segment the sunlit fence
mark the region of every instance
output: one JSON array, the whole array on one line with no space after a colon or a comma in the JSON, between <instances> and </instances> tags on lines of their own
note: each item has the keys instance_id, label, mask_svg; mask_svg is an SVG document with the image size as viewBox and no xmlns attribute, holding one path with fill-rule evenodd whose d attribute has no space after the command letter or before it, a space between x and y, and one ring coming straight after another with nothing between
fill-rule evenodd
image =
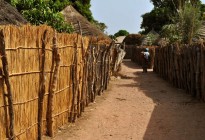
<instances>
[{"instance_id":1,"label":"sunlit fence","mask_svg":"<svg viewBox=\"0 0 205 140\"><path fill-rule=\"evenodd\" d=\"M173 84L175 87L180 88L186 90L186 92L199 99L201 99L205 101L205 49L204 44L194 44L196 45L186 46L187 45L181 46L173 45L164 47L160 47L152 46L154 47L144 46L139 46L133 47L133 51L132 60L133 61L140 65L144 62L143 61L140 53L145 49L143 48L149 48L149 53L150 51L151 57L150 68L153 68L154 72L158 73L161 77Z\"/></svg>"},{"instance_id":2,"label":"sunlit fence","mask_svg":"<svg viewBox=\"0 0 205 140\"><path fill-rule=\"evenodd\" d=\"M63 125L70 122L75 122L76 118L79 117L84 110L84 107L95 100L96 95L100 95L107 87L111 73L112 43L108 40L95 37L83 37L77 34L69 34L57 33L51 28L47 26L25 26L21 27L9 26L0 27L0 53L1 57L0 68L0 137L3 140L7 138L12 139L41 139L42 135L47 134L50 136L54 136L58 128Z\"/></svg>"}]
</instances>

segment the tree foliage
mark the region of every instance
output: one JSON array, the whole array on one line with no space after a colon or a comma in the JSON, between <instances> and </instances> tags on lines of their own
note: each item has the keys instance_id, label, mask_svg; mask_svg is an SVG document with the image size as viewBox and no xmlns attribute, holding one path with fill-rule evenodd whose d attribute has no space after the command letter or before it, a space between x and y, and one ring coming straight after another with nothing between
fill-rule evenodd
<instances>
[{"instance_id":1,"label":"tree foliage","mask_svg":"<svg viewBox=\"0 0 205 140\"><path fill-rule=\"evenodd\" d=\"M196 5L194 6L189 3L186 3L184 7L180 12L179 10L179 26L181 33L183 43L190 44L192 43L192 39L196 34L198 30L201 26L202 22L200 20L201 15L199 7Z\"/></svg>"},{"instance_id":2,"label":"tree foliage","mask_svg":"<svg viewBox=\"0 0 205 140\"><path fill-rule=\"evenodd\" d=\"M153 29L157 32L161 31L163 25L171 23L171 20L173 15L169 14L171 13L170 9L166 8L167 7L164 7L160 8L154 8L151 12L147 13L146 13L143 15L142 16L143 20L141 24L141 28L145 30L144 31L143 33L146 34Z\"/></svg>"},{"instance_id":3,"label":"tree foliage","mask_svg":"<svg viewBox=\"0 0 205 140\"><path fill-rule=\"evenodd\" d=\"M17 9L30 23L35 25L46 24L53 27L54 28L59 32L67 32L69 33L73 31L73 30L72 26L64 21L64 17L63 16L60 12L68 3L69 5L69 1L57 0L11 0L11 4L17 8Z\"/></svg>"},{"instance_id":4,"label":"tree foliage","mask_svg":"<svg viewBox=\"0 0 205 140\"><path fill-rule=\"evenodd\" d=\"M169 39L171 43L176 42L178 42L186 44L191 44L192 42L193 37L196 35L202 23L200 19L201 19L201 16L200 5L193 5L190 3L185 3L185 4L182 9L181 8L178 12L178 15L174 21L174 23L172 24L164 25L161 34L162 32L162 36L167 38Z\"/></svg>"},{"instance_id":5,"label":"tree foliage","mask_svg":"<svg viewBox=\"0 0 205 140\"><path fill-rule=\"evenodd\" d=\"M89 20L88 21L92 22L93 20L94 22L94 19L92 15L92 13L90 9L91 5L90 2L90 0L71 0L72 2L72 4L74 7L76 9L85 17Z\"/></svg>"},{"instance_id":6,"label":"tree foliage","mask_svg":"<svg viewBox=\"0 0 205 140\"><path fill-rule=\"evenodd\" d=\"M107 25L106 27L105 23L100 22L96 20L95 21L94 19L93 24L97 26L97 28L101 30L103 32L105 32L105 29L107 29Z\"/></svg>"},{"instance_id":7,"label":"tree foliage","mask_svg":"<svg viewBox=\"0 0 205 140\"><path fill-rule=\"evenodd\" d=\"M179 11L181 11L185 5L186 3L190 3L192 6L196 6L197 5L200 7L201 11L201 16L205 10L205 8L203 4L202 4L200 0L151 0L152 4L153 2L154 7L152 11L143 15L142 16L143 20L141 25L141 29L145 30L141 33L147 33L153 29L158 32L160 32L161 31L163 26L168 24L172 24L174 23L173 19L177 16L179 15Z\"/></svg>"},{"instance_id":8,"label":"tree foliage","mask_svg":"<svg viewBox=\"0 0 205 140\"><path fill-rule=\"evenodd\" d=\"M119 30L118 32L114 34L115 37L124 36L130 35L129 34L129 32L125 30Z\"/></svg>"},{"instance_id":9,"label":"tree foliage","mask_svg":"<svg viewBox=\"0 0 205 140\"><path fill-rule=\"evenodd\" d=\"M109 36L112 40L116 40L116 37L113 35L109 35Z\"/></svg>"},{"instance_id":10,"label":"tree foliage","mask_svg":"<svg viewBox=\"0 0 205 140\"><path fill-rule=\"evenodd\" d=\"M24 17L31 23L35 25L46 24L51 26L60 32L72 32L73 30L72 26L64 21L64 19L61 13L59 12L61 11L68 5L72 5L75 9L91 22L97 26L100 30L104 31L107 27L105 24L97 21L93 18L90 8L91 7L90 0L5 0L17 8L18 11L23 14Z\"/></svg>"}]
</instances>

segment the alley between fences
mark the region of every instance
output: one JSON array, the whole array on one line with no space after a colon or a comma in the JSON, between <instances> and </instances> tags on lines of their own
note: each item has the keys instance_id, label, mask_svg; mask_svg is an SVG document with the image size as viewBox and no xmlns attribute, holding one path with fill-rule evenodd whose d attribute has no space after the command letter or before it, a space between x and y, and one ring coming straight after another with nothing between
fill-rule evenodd
<instances>
[{"instance_id":1,"label":"alley between fences","mask_svg":"<svg viewBox=\"0 0 205 140\"><path fill-rule=\"evenodd\" d=\"M107 91L103 95L96 98L95 103L90 104L85 110L81 118L75 123L59 128L57 136L54 137L55 140L112 140L114 139L119 140L160 140L203 140L205 137L204 129L205 123L205 107L203 103L196 99L192 98L190 94L186 94L184 90L174 88L172 85L161 78L150 69L148 73L144 74L141 68L131 61L124 61L122 65L122 69L120 72L120 76L116 77L112 77ZM51 139L44 137L45 140Z\"/></svg>"}]
</instances>

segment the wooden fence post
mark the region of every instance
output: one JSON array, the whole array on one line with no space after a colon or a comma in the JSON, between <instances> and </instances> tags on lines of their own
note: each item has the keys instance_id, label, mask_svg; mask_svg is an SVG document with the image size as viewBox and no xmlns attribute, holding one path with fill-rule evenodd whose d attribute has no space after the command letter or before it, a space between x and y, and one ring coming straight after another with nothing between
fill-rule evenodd
<instances>
[{"instance_id":1,"label":"wooden fence post","mask_svg":"<svg viewBox=\"0 0 205 140\"><path fill-rule=\"evenodd\" d=\"M6 90L5 92L4 82L5 82L2 68L0 68L0 74L1 78L0 79L0 87L2 88L1 91L3 95L3 102L4 106L3 109L4 107L5 117L4 115L5 121L6 135L6 137L9 137L10 133L9 135L9 129L8 118L9 120L8 113L7 104L8 104L6 99L7 97Z\"/></svg>"},{"instance_id":2,"label":"wooden fence post","mask_svg":"<svg viewBox=\"0 0 205 140\"><path fill-rule=\"evenodd\" d=\"M205 47L202 41L201 46L201 88L202 100L205 100L205 81L204 77L205 79L205 74L204 69L205 71L204 67L205 69L204 64L204 47Z\"/></svg>"},{"instance_id":3,"label":"wooden fence post","mask_svg":"<svg viewBox=\"0 0 205 140\"><path fill-rule=\"evenodd\" d=\"M77 76L78 78L77 74L78 76L78 68L77 70L78 66L78 40L79 36L77 34L77 40L75 44L74 51L73 60L73 64L71 68L71 74L73 89L72 87L73 96L71 109L69 121L71 122L75 122L77 114L77 104L78 88L78 81Z\"/></svg>"},{"instance_id":4,"label":"wooden fence post","mask_svg":"<svg viewBox=\"0 0 205 140\"><path fill-rule=\"evenodd\" d=\"M13 102L12 91L9 78L8 61L6 56L5 45L3 32L1 29L0 34L0 53L2 61L3 69L3 71L5 82L7 89L7 95L9 107L9 117L10 121L9 127L10 133L9 131L10 136L9 134L9 139L14 140L15 140L14 127L14 115Z\"/></svg>"},{"instance_id":5,"label":"wooden fence post","mask_svg":"<svg viewBox=\"0 0 205 140\"><path fill-rule=\"evenodd\" d=\"M106 47L105 54L105 58L104 62L105 60L104 65L105 65L104 69L105 67L104 72L104 90L106 90L108 85L109 79L109 71L110 73L109 69L110 69L109 65L110 65L109 61L109 57L111 49L114 44L114 43L113 41L107 49Z\"/></svg>"},{"instance_id":6,"label":"wooden fence post","mask_svg":"<svg viewBox=\"0 0 205 140\"><path fill-rule=\"evenodd\" d=\"M47 124L47 132L50 137L53 137L54 136L53 119L53 96L56 89L58 74L59 69L60 65L60 54L58 53L57 40L57 34L55 30L55 34L53 40L53 46L52 61L51 72L49 84L49 92L48 97L47 112L46 116Z\"/></svg>"},{"instance_id":7,"label":"wooden fence post","mask_svg":"<svg viewBox=\"0 0 205 140\"><path fill-rule=\"evenodd\" d=\"M197 62L196 67L196 76L195 74L196 78L196 84L195 82L196 86L196 96L199 100L201 98L200 89L200 56L201 58L200 53L200 49L198 46L196 49L197 56L196 57L196 64Z\"/></svg>"},{"instance_id":8,"label":"wooden fence post","mask_svg":"<svg viewBox=\"0 0 205 140\"><path fill-rule=\"evenodd\" d=\"M43 35L42 42L42 51L40 56L41 56L40 60L41 58L40 72L41 70L40 77L40 81L39 79L40 85L39 93L38 108L38 140L41 140L42 132L42 123L43 107L43 103L45 92L45 44L46 46L45 42L46 34L47 34L47 30L45 30Z\"/></svg>"}]
</instances>

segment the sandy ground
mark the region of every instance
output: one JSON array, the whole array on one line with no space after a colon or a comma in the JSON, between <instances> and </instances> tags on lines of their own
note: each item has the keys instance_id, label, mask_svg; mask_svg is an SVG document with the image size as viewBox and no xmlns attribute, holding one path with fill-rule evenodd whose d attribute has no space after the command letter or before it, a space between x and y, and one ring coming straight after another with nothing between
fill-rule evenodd
<instances>
[{"instance_id":1,"label":"sandy ground","mask_svg":"<svg viewBox=\"0 0 205 140\"><path fill-rule=\"evenodd\" d=\"M97 97L96 101L88 106L82 116L74 124L70 124L59 129L58 134L52 139L57 140L132 140L201 140L205 140L205 103L196 100L182 90L174 88L173 86L159 77L150 70L147 74L142 73L142 69L129 61L124 61L122 67L121 75L125 75L121 78L112 78L110 82L109 89L101 96ZM48 137L43 139L49 139Z\"/></svg>"}]
</instances>

